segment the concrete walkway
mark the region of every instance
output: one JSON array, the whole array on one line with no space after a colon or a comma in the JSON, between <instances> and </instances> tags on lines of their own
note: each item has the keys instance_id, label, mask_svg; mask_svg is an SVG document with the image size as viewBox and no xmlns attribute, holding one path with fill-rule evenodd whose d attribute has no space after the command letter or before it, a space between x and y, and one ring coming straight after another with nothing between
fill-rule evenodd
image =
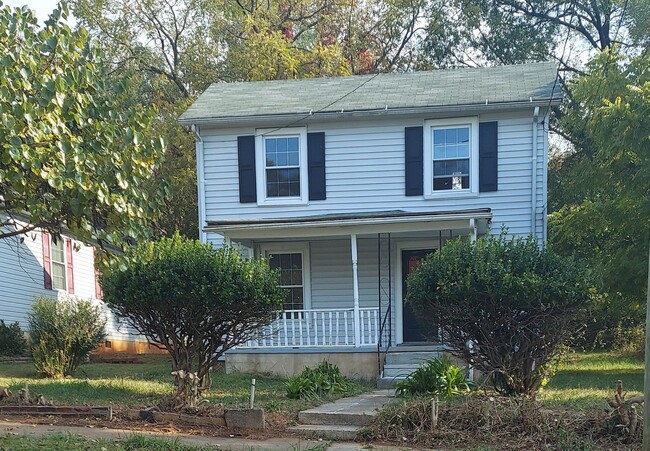
<instances>
[{"instance_id":1,"label":"concrete walkway","mask_svg":"<svg viewBox=\"0 0 650 451\"><path fill-rule=\"evenodd\" d=\"M207 447L213 447L220 450L244 451L259 450L282 451L306 451L320 448L335 451L357 451L370 449L362 443L338 442L329 443L290 437L283 437L264 440L256 440L240 438L202 436L173 433L164 433L115 429L101 429L73 426L55 426L28 424L3 421L0 425L0 437L8 434L24 436L33 436L37 437L55 434L72 434L91 439L117 440L127 438L135 434L157 437L172 440L177 440L183 444ZM383 445L372 445L372 451L397 451L413 448L398 447Z\"/></svg>"},{"instance_id":2,"label":"concrete walkway","mask_svg":"<svg viewBox=\"0 0 650 451\"><path fill-rule=\"evenodd\" d=\"M344 398L299 413L298 417L300 425L288 429L309 436L321 436L327 438L344 440L355 438L360 428L371 423L380 408L395 401L394 390L384 389L356 396Z\"/></svg>"}]
</instances>

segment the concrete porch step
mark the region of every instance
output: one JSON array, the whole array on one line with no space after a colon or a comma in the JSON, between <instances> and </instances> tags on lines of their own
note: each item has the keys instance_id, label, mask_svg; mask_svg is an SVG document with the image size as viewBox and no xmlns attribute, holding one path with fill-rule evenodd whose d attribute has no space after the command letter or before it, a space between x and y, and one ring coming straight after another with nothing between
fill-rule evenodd
<instances>
[{"instance_id":1,"label":"concrete porch step","mask_svg":"<svg viewBox=\"0 0 650 451\"><path fill-rule=\"evenodd\" d=\"M379 390L374 392L342 399L307 410L299 412L298 419L301 424L288 429L294 432L303 434L312 437L319 437L342 440L350 440L356 438L357 432L360 428L371 423L380 408L395 400L393 390Z\"/></svg>"},{"instance_id":2,"label":"concrete porch step","mask_svg":"<svg viewBox=\"0 0 650 451\"><path fill-rule=\"evenodd\" d=\"M440 351L405 351L389 351L386 355L385 361L386 365L413 364L418 366L428 360L438 357L442 354Z\"/></svg>"},{"instance_id":3,"label":"concrete porch step","mask_svg":"<svg viewBox=\"0 0 650 451\"><path fill-rule=\"evenodd\" d=\"M378 377L377 380L377 388L380 389L394 389L397 382L403 380L407 377L403 376L399 376L397 377Z\"/></svg>"},{"instance_id":4,"label":"concrete porch step","mask_svg":"<svg viewBox=\"0 0 650 451\"><path fill-rule=\"evenodd\" d=\"M383 377L388 378L403 377L403 379L418 369L421 366L418 364L402 364L394 365L396 364L388 365L388 364L384 366Z\"/></svg>"},{"instance_id":5,"label":"concrete porch step","mask_svg":"<svg viewBox=\"0 0 650 451\"><path fill-rule=\"evenodd\" d=\"M299 425L287 428L289 431L301 434L309 438L320 438L336 440L355 440L358 432L361 428L360 426L330 425L315 425L312 424L308 425Z\"/></svg>"}]
</instances>

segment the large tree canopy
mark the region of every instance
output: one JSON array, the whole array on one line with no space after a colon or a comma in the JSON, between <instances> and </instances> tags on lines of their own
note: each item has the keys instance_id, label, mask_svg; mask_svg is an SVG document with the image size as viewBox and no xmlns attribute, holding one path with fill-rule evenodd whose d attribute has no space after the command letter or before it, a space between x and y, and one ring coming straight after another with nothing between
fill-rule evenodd
<instances>
[{"instance_id":1,"label":"large tree canopy","mask_svg":"<svg viewBox=\"0 0 650 451\"><path fill-rule=\"evenodd\" d=\"M67 12L65 6L54 10L44 26L39 28L36 17L27 9L15 9L5 6L0 9L0 158L0 209L2 224L0 238L27 232L36 227L48 229L55 235L68 227L77 237L119 243L126 236L137 238L146 234L152 218L156 216L165 195L165 184L161 183L154 188L147 182L155 173L164 152L161 139L150 138L156 111L130 100L127 82L114 76L84 29L73 31L64 22ZM14 219L22 215L29 216L29 225Z\"/></svg>"}]
</instances>

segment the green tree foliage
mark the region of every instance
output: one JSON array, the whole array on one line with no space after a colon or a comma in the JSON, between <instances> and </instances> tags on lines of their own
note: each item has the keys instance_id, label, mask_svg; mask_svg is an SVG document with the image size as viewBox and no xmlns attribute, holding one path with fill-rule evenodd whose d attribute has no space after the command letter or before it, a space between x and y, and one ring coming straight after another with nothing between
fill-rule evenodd
<instances>
[{"instance_id":1,"label":"green tree foliage","mask_svg":"<svg viewBox=\"0 0 650 451\"><path fill-rule=\"evenodd\" d=\"M508 239L503 235L479 239L475 242L457 239L446 244L439 253L429 256L409 278L407 298L420 318L432 327L439 327L442 335L450 346L452 354L468 362L493 380L497 389L506 394L534 395L547 378L562 346L571 337L578 313L590 305L595 291L590 284L584 269L572 261L559 257L547 248L540 249L534 239Z\"/></svg>"},{"instance_id":2,"label":"green tree foliage","mask_svg":"<svg viewBox=\"0 0 650 451\"><path fill-rule=\"evenodd\" d=\"M168 351L172 358L172 368L178 384L175 402L176 407L196 407L200 390L209 388L210 380L209 371L226 351L258 336L259 328L272 322L283 305L284 295L277 285L277 274L269 268L265 260L244 259L234 249L215 249L210 245L187 239L176 234L172 237L142 244L128 253L126 262L119 262L101 277L105 302L120 316L125 319L152 343Z\"/></svg>"},{"instance_id":3,"label":"green tree foliage","mask_svg":"<svg viewBox=\"0 0 650 451\"><path fill-rule=\"evenodd\" d=\"M549 238L558 253L576 255L587 260L600 274L604 290L609 294L603 301L596 329L630 328L643 320L643 301L646 292L648 243L650 239L650 137L650 60L645 54L627 61L614 52L604 52L589 65L588 73L575 81L571 87L576 101L585 106L582 115L565 116L566 127L583 134L588 145L564 156L559 168L551 179L550 188L553 193L555 211L550 215ZM593 343L597 329L590 338Z\"/></svg>"},{"instance_id":4,"label":"green tree foliage","mask_svg":"<svg viewBox=\"0 0 650 451\"><path fill-rule=\"evenodd\" d=\"M105 320L101 317L99 309L88 301L73 299L63 299L59 300L45 297L40 297L35 300L28 320L30 339L32 346L32 354L37 373L43 376L53 378L62 378L71 374L87 359L90 354L105 338Z\"/></svg>"},{"instance_id":5,"label":"green tree foliage","mask_svg":"<svg viewBox=\"0 0 650 451\"><path fill-rule=\"evenodd\" d=\"M22 331L18 322L9 325L5 325L4 321L0 319L0 356L20 356L24 355L27 349L27 345L23 331Z\"/></svg>"},{"instance_id":6,"label":"green tree foliage","mask_svg":"<svg viewBox=\"0 0 650 451\"><path fill-rule=\"evenodd\" d=\"M13 226L12 230L0 233L0 238L27 232L36 227L44 227L57 236L65 226L81 239L91 238L118 243L126 236L140 237L146 234L150 221L158 212L165 194L165 185L151 186L148 181L156 171L163 154L162 142L150 134L155 118L155 110L129 102L129 90L125 80L113 77L98 50L84 29L73 31L64 23L67 12L65 6L55 10L43 27L39 27L35 16L27 9L15 9L0 6L0 166L0 211L8 217L5 226ZM14 220L16 214L27 214L31 220L25 227Z\"/></svg>"}]
</instances>

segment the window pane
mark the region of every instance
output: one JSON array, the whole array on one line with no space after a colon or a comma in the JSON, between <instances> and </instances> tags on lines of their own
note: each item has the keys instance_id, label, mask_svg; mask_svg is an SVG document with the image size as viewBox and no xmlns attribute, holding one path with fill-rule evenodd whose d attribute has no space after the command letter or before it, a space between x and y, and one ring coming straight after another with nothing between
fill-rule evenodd
<instances>
[{"instance_id":1,"label":"window pane","mask_svg":"<svg viewBox=\"0 0 650 451\"><path fill-rule=\"evenodd\" d=\"M292 166L299 166L299 153L296 149L296 151L290 151L288 154L287 161L287 165Z\"/></svg>"},{"instance_id":2,"label":"window pane","mask_svg":"<svg viewBox=\"0 0 650 451\"><path fill-rule=\"evenodd\" d=\"M291 277L290 284L293 285L302 285L302 271L298 269L296 269L291 271Z\"/></svg>"},{"instance_id":3,"label":"window pane","mask_svg":"<svg viewBox=\"0 0 650 451\"><path fill-rule=\"evenodd\" d=\"M287 153L285 152L278 152L277 159L277 166L287 166Z\"/></svg>"},{"instance_id":4,"label":"window pane","mask_svg":"<svg viewBox=\"0 0 650 451\"><path fill-rule=\"evenodd\" d=\"M458 142L458 129L452 128L454 129L446 129L446 142L449 146L449 144L453 144Z\"/></svg>"},{"instance_id":5,"label":"window pane","mask_svg":"<svg viewBox=\"0 0 650 451\"><path fill-rule=\"evenodd\" d=\"M297 137L289 137L291 138L287 138L287 147L288 151L293 153L297 153L299 149L299 138Z\"/></svg>"},{"instance_id":6,"label":"window pane","mask_svg":"<svg viewBox=\"0 0 650 451\"><path fill-rule=\"evenodd\" d=\"M266 149L266 163L267 167L277 166L276 139L265 139Z\"/></svg>"},{"instance_id":7,"label":"window pane","mask_svg":"<svg viewBox=\"0 0 650 451\"><path fill-rule=\"evenodd\" d=\"M465 128L458 129L458 142L461 143L469 143L469 128L465 127Z\"/></svg>"},{"instance_id":8,"label":"window pane","mask_svg":"<svg viewBox=\"0 0 650 451\"><path fill-rule=\"evenodd\" d=\"M282 153L286 154L287 150L287 138L277 138L276 141L277 150L278 154Z\"/></svg>"},{"instance_id":9,"label":"window pane","mask_svg":"<svg viewBox=\"0 0 650 451\"><path fill-rule=\"evenodd\" d=\"M462 157L469 158L469 145L467 144L461 144L457 146L458 150L458 157Z\"/></svg>"},{"instance_id":10,"label":"window pane","mask_svg":"<svg viewBox=\"0 0 650 451\"><path fill-rule=\"evenodd\" d=\"M66 290L66 279L65 264L57 263L53 261L51 266L52 270L52 288L57 289Z\"/></svg>"},{"instance_id":11,"label":"window pane","mask_svg":"<svg viewBox=\"0 0 650 451\"><path fill-rule=\"evenodd\" d=\"M51 257L52 261L63 263L65 262L64 257L64 248L63 239L59 239L55 244L54 240L51 241Z\"/></svg>"},{"instance_id":12,"label":"window pane","mask_svg":"<svg viewBox=\"0 0 650 451\"><path fill-rule=\"evenodd\" d=\"M468 174L469 172L469 160L465 159L466 160L458 160L457 163L457 170L463 174Z\"/></svg>"},{"instance_id":13,"label":"window pane","mask_svg":"<svg viewBox=\"0 0 650 451\"><path fill-rule=\"evenodd\" d=\"M433 137L434 145L444 145L445 143L445 130L434 130Z\"/></svg>"},{"instance_id":14,"label":"window pane","mask_svg":"<svg viewBox=\"0 0 650 451\"><path fill-rule=\"evenodd\" d=\"M447 177L443 178L434 178L434 190L447 190L451 189L452 185L451 181L452 183L451 177Z\"/></svg>"},{"instance_id":15,"label":"window pane","mask_svg":"<svg viewBox=\"0 0 650 451\"><path fill-rule=\"evenodd\" d=\"M454 158L458 157L458 150L457 145L448 145L447 147L446 154L446 158Z\"/></svg>"}]
</instances>

